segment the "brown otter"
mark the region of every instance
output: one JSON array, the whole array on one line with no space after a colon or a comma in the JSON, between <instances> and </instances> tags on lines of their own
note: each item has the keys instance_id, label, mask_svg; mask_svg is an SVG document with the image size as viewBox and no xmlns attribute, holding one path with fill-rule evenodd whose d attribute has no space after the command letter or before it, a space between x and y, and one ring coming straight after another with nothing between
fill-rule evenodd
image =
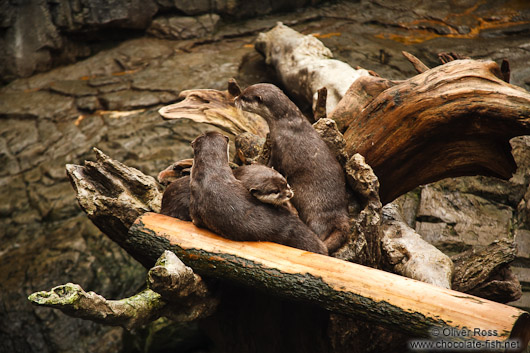
<instances>
[{"instance_id":1,"label":"brown otter","mask_svg":"<svg viewBox=\"0 0 530 353\"><path fill-rule=\"evenodd\" d=\"M162 196L161 209L160 213L172 217L187 221L191 221L189 209L190 197L190 176L186 175L171 182L167 187Z\"/></svg>"},{"instance_id":2,"label":"brown otter","mask_svg":"<svg viewBox=\"0 0 530 353\"><path fill-rule=\"evenodd\" d=\"M191 159L186 159L178 161L172 164L166 168L158 174L157 178L160 184L166 186L177 180L185 175L189 175L193 163L193 159L189 158Z\"/></svg>"},{"instance_id":3,"label":"brown otter","mask_svg":"<svg viewBox=\"0 0 530 353\"><path fill-rule=\"evenodd\" d=\"M240 109L261 115L267 121L270 130L271 152L269 164L285 176L295 192L291 202L297 209L301 218L325 243L331 253L343 244L347 239L349 231L349 225L347 209L347 197L344 173L341 167L328 147L294 103L277 87L271 84L256 84L245 89L240 96L236 98L236 104Z\"/></svg>"},{"instance_id":4,"label":"brown otter","mask_svg":"<svg viewBox=\"0 0 530 353\"><path fill-rule=\"evenodd\" d=\"M252 195L262 202L271 204L278 207L283 207L293 214L297 215L298 213L290 201L294 194L286 179L277 171L264 165L256 164L245 165L233 170L234 177L242 182L245 187Z\"/></svg>"},{"instance_id":5,"label":"brown otter","mask_svg":"<svg viewBox=\"0 0 530 353\"><path fill-rule=\"evenodd\" d=\"M191 192L190 203L190 214L194 224L198 226L207 228L229 239L241 241L270 241L322 254L327 254L327 249L321 240L296 216L281 208L277 208L261 202L252 196L239 180L235 178L229 166L227 152L228 138L217 132L209 132L196 138L191 144L194 151L194 162L191 172L190 188Z\"/></svg>"},{"instance_id":6,"label":"brown otter","mask_svg":"<svg viewBox=\"0 0 530 353\"><path fill-rule=\"evenodd\" d=\"M271 204L277 207L283 207L293 214L298 215L297 211L289 201L292 197L293 193L285 178L279 173L273 169L260 164L253 164L239 167L233 170L234 177L239 180L252 195L262 202ZM189 205L190 191L189 187L190 179L189 175L177 177L179 170L171 169L174 167L178 169L182 163L177 162L160 172L158 178L161 183L169 183L163 195L160 213L169 216L181 219L181 220L192 221L189 212ZM193 159L184 161L191 166Z\"/></svg>"}]
</instances>

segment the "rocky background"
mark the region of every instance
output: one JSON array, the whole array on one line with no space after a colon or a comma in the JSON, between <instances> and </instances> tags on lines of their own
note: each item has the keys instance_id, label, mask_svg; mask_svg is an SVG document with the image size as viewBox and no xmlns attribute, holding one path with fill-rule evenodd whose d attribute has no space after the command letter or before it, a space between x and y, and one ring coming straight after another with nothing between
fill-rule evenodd
<instances>
[{"instance_id":1,"label":"rocky background","mask_svg":"<svg viewBox=\"0 0 530 353\"><path fill-rule=\"evenodd\" d=\"M79 164L94 157L90 149L95 146L114 158L153 176L175 160L191 157L190 141L201 132L214 128L185 121L163 121L156 111L163 105L175 102L180 91L193 88L225 89L228 78L236 77L242 86L264 81L275 82L275 76L251 46L257 33L281 21L305 34L314 33L341 60L370 69L387 78L404 79L416 73L400 53L403 49L414 54L430 66L438 65L437 53L451 51L477 59L510 60L513 83L530 90L530 4L524 1L465 0L460 2L400 1L323 2L314 0L270 1L217 0L213 1L171 0L32 0L0 2L0 79L4 85L0 90L0 347L0 352L119 352L208 351L208 344L193 326L177 327L160 320L142 332L130 333L69 317L51 309L33 307L26 299L30 293L72 281L109 298L120 298L136 292L143 284L145 270L96 229L79 209L64 169L66 162ZM449 179L417 189L401 198L409 223L429 241L450 254L502 238L514 238L520 248L514 267L525 291L522 300L512 304L530 309L530 136L511 140L519 169L510 181L479 177Z\"/></svg>"}]
</instances>

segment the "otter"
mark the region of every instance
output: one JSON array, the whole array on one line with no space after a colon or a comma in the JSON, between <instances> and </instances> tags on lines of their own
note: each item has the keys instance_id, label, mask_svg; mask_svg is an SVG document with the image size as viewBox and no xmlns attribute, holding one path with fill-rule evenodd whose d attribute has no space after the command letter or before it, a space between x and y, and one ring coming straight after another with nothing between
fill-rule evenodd
<instances>
[{"instance_id":1,"label":"otter","mask_svg":"<svg viewBox=\"0 0 530 353\"><path fill-rule=\"evenodd\" d=\"M293 189L294 195L291 201L298 211L300 217L326 244L331 254L347 241L349 230L349 224L347 206L347 193L344 173L340 165L328 147L294 103L277 87L271 84L257 84L248 87L235 99L236 106L240 109L260 115L267 121L270 130L271 154L268 165L284 175Z\"/></svg>"},{"instance_id":2,"label":"otter","mask_svg":"<svg viewBox=\"0 0 530 353\"><path fill-rule=\"evenodd\" d=\"M277 207L281 207L298 216L298 213L290 201L294 194L286 179L277 171L264 165L255 164L245 165L233 170L234 177L242 182L242 183L253 196L262 202L271 204Z\"/></svg>"},{"instance_id":3,"label":"otter","mask_svg":"<svg viewBox=\"0 0 530 353\"><path fill-rule=\"evenodd\" d=\"M228 138L220 133L216 132L208 132L197 137L192 143L194 154L194 162L191 170L190 189L191 193L190 202L190 213L193 223L199 227L207 228L216 233L229 239L239 241L270 241L321 254L328 254L327 249L323 242L296 216L282 208L276 208L271 205L263 203L251 195L243 183L235 178L229 166L227 152Z\"/></svg>"},{"instance_id":4,"label":"otter","mask_svg":"<svg viewBox=\"0 0 530 353\"><path fill-rule=\"evenodd\" d=\"M190 196L190 175L185 175L171 182L167 187L162 196L161 209L160 213L172 217L187 221L192 221L189 210Z\"/></svg>"},{"instance_id":5,"label":"otter","mask_svg":"<svg viewBox=\"0 0 530 353\"><path fill-rule=\"evenodd\" d=\"M279 173L273 169L263 165L257 164L240 166L232 171L234 175L252 195L262 202L271 204L277 207L282 207L297 216L297 211L289 201L292 197L293 193L285 178ZM179 173L172 168L178 168L183 163L177 162L158 174L159 183L165 182L169 184L163 194L160 213L171 217L178 218L182 220L191 221L189 210L190 188L189 189L190 175L175 177ZM190 160L184 160L191 166Z\"/></svg>"},{"instance_id":6,"label":"otter","mask_svg":"<svg viewBox=\"0 0 530 353\"><path fill-rule=\"evenodd\" d=\"M189 174L193 163L193 159L189 158L190 159L184 159L176 162L172 164L159 173L157 177L158 182L163 185L166 186L170 185L171 183L184 176Z\"/></svg>"}]
</instances>

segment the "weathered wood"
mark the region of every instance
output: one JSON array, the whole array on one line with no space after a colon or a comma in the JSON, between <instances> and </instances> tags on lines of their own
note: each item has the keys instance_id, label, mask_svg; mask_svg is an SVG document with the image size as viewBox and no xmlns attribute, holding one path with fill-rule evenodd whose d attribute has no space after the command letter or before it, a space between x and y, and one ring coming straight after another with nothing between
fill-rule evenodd
<instances>
[{"instance_id":1,"label":"weathered wood","mask_svg":"<svg viewBox=\"0 0 530 353\"><path fill-rule=\"evenodd\" d=\"M197 122L211 124L231 134L239 134L245 132L250 132L261 137L265 137L268 131L268 126L264 119L258 115L242 111L236 108L234 104L234 94L238 92L238 87L236 81L229 81L229 91L221 91L210 89L202 89L182 91L179 95L180 102L163 107L159 110L159 114L164 118L169 120L174 119L189 119Z\"/></svg>"},{"instance_id":2,"label":"weathered wood","mask_svg":"<svg viewBox=\"0 0 530 353\"><path fill-rule=\"evenodd\" d=\"M84 166L70 164L66 165L67 174L75 191L80 206L87 214L90 220L104 233L123 248L138 261L147 268L153 267L154 262L143 257L141 249L129 246L126 242L127 232L137 217L146 212L150 211L159 212L162 198L162 188L153 177L148 176L135 169L110 158L98 149L94 148L96 156L96 162L86 161Z\"/></svg>"},{"instance_id":3,"label":"weathered wood","mask_svg":"<svg viewBox=\"0 0 530 353\"><path fill-rule=\"evenodd\" d=\"M70 283L55 287L50 291L42 291L31 294L28 299L34 304L58 309L70 316L85 319L104 324L114 326L121 326L130 330L135 328L139 328L144 325L159 318L166 304L159 294L149 289L147 289L131 297L119 300L108 300L96 293L92 292L86 292L77 284Z\"/></svg>"},{"instance_id":4,"label":"weathered wood","mask_svg":"<svg viewBox=\"0 0 530 353\"><path fill-rule=\"evenodd\" d=\"M383 209L383 220L381 227L383 233L382 242L382 247L386 265L390 265L390 270L401 275L445 288L460 290L451 286L454 270L453 262L450 258L435 247L424 240L415 230L408 226L403 219L398 206L394 203L388 203Z\"/></svg>"},{"instance_id":5,"label":"weathered wood","mask_svg":"<svg viewBox=\"0 0 530 353\"><path fill-rule=\"evenodd\" d=\"M352 120L357 116L361 114L365 107L371 103L377 96L387 89L395 85L397 83L383 78L371 76L363 76L358 79L349 87L344 96L331 113L327 112L329 117L336 121L337 124L340 131L343 132L352 124Z\"/></svg>"},{"instance_id":6,"label":"weathered wood","mask_svg":"<svg viewBox=\"0 0 530 353\"><path fill-rule=\"evenodd\" d=\"M85 319L112 326L121 326L129 330L137 329L163 316L182 322L195 320L211 315L215 310L218 304L218 300L212 297L201 277L195 274L192 269L186 266L170 251L164 251L148 274L148 288L128 298L117 300L109 300L94 292L85 292L79 285L71 283L55 287L50 291L42 291L31 294L28 298L33 304L58 309L70 316Z\"/></svg>"},{"instance_id":7,"label":"weathered wood","mask_svg":"<svg viewBox=\"0 0 530 353\"><path fill-rule=\"evenodd\" d=\"M406 59L410 61L418 73L422 73L430 69L428 68L423 62L413 55L405 51L402 51L402 53L405 57Z\"/></svg>"},{"instance_id":8,"label":"weathered wood","mask_svg":"<svg viewBox=\"0 0 530 353\"><path fill-rule=\"evenodd\" d=\"M380 194L382 203L387 203L417 186L449 177L477 174L509 179L517 167L511 153L510 138L521 135L530 134L530 94L524 90L504 82L497 64L490 61L458 60L432 69L385 90L361 110L351 110L352 114L345 118L339 105L330 117L340 121L348 127L344 135L347 143L347 150L350 155L357 152L364 156L377 175L381 185Z\"/></svg>"},{"instance_id":9,"label":"weathered wood","mask_svg":"<svg viewBox=\"0 0 530 353\"><path fill-rule=\"evenodd\" d=\"M510 270L509 265L515 259L517 251L515 243L507 238L493 242L487 246L476 246L469 250L451 257L455 265L455 274L453 280L453 289L468 293L499 302L505 303L517 300L521 297L522 291L520 283Z\"/></svg>"},{"instance_id":10,"label":"weathered wood","mask_svg":"<svg viewBox=\"0 0 530 353\"><path fill-rule=\"evenodd\" d=\"M236 242L221 238L190 223L153 213L145 213L131 228L129 241L150 244L150 249L171 249L185 263L199 273L238 283L242 285L265 290L269 293L301 301L313 303L328 310L369 320L419 336L428 336L433 327L442 328L477 328L498 331L498 341L514 338L522 339L525 348L530 338L524 334L530 332L530 315L519 309L434 286L378 270L272 243ZM484 340L489 338L476 336L472 339Z\"/></svg>"},{"instance_id":11,"label":"weathered wood","mask_svg":"<svg viewBox=\"0 0 530 353\"><path fill-rule=\"evenodd\" d=\"M328 88L324 87L317 91L317 97L313 110L313 121L316 122L323 118L327 118L327 112L326 108L327 102L327 89Z\"/></svg>"},{"instance_id":12,"label":"weathered wood","mask_svg":"<svg viewBox=\"0 0 530 353\"><path fill-rule=\"evenodd\" d=\"M327 112L332 111L343 96L350 85L358 78L371 75L364 69L356 70L346 63L333 59L333 54L323 43L313 36L309 35L304 35L279 22L274 28L265 33L260 33L255 43L255 49L264 56L267 64L274 66L278 75L284 86L291 95L300 101L309 103L314 106L317 99L317 91L323 87L327 88L327 97L326 108Z\"/></svg>"}]
</instances>

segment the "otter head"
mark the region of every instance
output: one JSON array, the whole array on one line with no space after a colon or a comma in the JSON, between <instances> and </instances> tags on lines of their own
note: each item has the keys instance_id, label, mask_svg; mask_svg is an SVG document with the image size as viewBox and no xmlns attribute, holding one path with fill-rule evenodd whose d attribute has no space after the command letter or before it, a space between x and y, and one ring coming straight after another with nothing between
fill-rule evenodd
<instances>
[{"instance_id":1,"label":"otter head","mask_svg":"<svg viewBox=\"0 0 530 353\"><path fill-rule=\"evenodd\" d=\"M293 191L285 179L281 176L279 177L269 178L258 186L249 190L252 195L262 202L276 205L280 205L285 203L289 201L294 195Z\"/></svg>"},{"instance_id":2,"label":"otter head","mask_svg":"<svg viewBox=\"0 0 530 353\"><path fill-rule=\"evenodd\" d=\"M235 99L235 104L239 109L260 115L270 124L272 122L292 115L291 110L298 109L280 89L273 84L256 84L248 87Z\"/></svg>"},{"instance_id":3,"label":"otter head","mask_svg":"<svg viewBox=\"0 0 530 353\"><path fill-rule=\"evenodd\" d=\"M222 158L224 152L222 151L226 151L226 160L222 162L228 162L229 158L229 144L228 146L229 139L228 137L218 132L207 132L200 135L191 142L195 157L196 157L202 153L206 154L215 155L219 154Z\"/></svg>"}]
</instances>

